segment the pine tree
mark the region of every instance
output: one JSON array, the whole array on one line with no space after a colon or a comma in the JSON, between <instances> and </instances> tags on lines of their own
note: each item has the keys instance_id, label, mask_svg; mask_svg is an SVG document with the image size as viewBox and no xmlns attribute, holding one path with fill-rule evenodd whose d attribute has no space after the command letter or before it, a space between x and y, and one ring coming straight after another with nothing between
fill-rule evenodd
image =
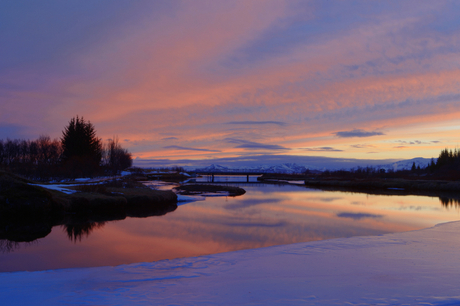
<instances>
[{"instance_id":1,"label":"pine tree","mask_svg":"<svg viewBox=\"0 0 460 306\"><path fill-rule=\"evenodd\" d=\"M94 175L99 169L102 156L102 141L96 137L96 132L94 127L91 122L86 122L83 117L79 118L78 116L71 119L63 131L63 134L61 139L62 145L62 162L66 165L70 175L72 176L85 175Z\"/></svg>"}]
</instances>

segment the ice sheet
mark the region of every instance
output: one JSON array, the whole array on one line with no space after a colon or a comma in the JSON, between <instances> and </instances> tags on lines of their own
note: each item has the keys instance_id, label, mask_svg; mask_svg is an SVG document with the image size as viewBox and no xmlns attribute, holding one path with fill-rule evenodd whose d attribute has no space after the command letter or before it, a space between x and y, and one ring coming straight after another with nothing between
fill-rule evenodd
<instances>
[{"instance_id":1,"label":"ice sheet","mask_svg":"<svg viewBox=\"0 0 460 306\"><path fill-rule=\"evenodd\" d=\"M190 258L108 267L28 272L0 273L0 293L3 305L203 305L343 305L348 303L352 305L460 305L460 291L458 281L460 270L460 222L452 222L423 230L379 236L345 238L248 250Z\"/></svg>"}]
</instances>

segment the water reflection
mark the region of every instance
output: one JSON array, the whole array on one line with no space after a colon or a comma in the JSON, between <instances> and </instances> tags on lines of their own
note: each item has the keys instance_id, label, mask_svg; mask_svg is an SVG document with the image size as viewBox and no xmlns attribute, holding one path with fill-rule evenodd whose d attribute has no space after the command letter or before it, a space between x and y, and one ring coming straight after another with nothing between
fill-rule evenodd
<instances>
[{"instance_id":1,"label":"water reflection","mask_svg":"<svg viewBox=\"0 0 460 306\"><path fill-rule=\"evenodd\" d=\"M93 222L91 223L90 222L86 223L68 224L62 225L62 227L67 234L68 238L72 241L77 242L77 240L81 242L83 236L84 236L88 237L95 229L99 229L103 227L106 223L107 222Z\"/></svg>"},{"instance_id":2,"label":"water reflection","mask_svg":"<svg viewBox=\"0 0 460 306\"><path fill-rule=\"evenodd\" d=\"M458 199L444 197L440 197L439 199L443 206L447 208L452 207L459 208L460 206L460 200Z\"/></svg>"},{"instance_id":3,"label":"water reflection","mask_svg":"<svg viewBox=\"0 0 460 306\"><path fill-rule=\"evenodd\" d=\"M7 240L5 239L0 239L0 251L3 253L8 253L14 251L14 250L19 248L20 246L19 242Z\"/></svg>"},{"instance_id":4,"label":"water reflection","mask_svg":"<svg viewBox=\"0 0 460 306\"><path fill-rule=\"evenodd\" d=\"M123 220L128 217L135 218L145 218L155 216L162 216L177 209L177 204L173 203L169 203L160 206L144 205L134 205L123 211L117 211L104 213L100 212L95 213L87 212L83 214L76 214L60 216L46 217L41 216L34 220L27 222L23 220L13 220L9 221L3 220L0 224L0 250L4 253L12 252L18 249L22 242L29 246L31 242L47 237L52 231L53 227L61 227L72 242L81 242L83 237L89 237L95 230L102 229L108 221Z\"/></svg>"},{"instance_id":5,"label":"water reflection","mask_svg":"<svg viewBox=\"0 0 460 306\"><path fill-rule=\"evenodd\" d=\"M0 271L34 270L123 264L193 256L260 247L359 235L375 235L426 228L442 222L460 219L459 212L450 208L457 207L460 201L449 198L427 197L401 194L397 196L315 190L291 185L237 184L248 191L245 195L238 197L212 197L205 200L167 208L163 211L130 211L122 218L112 219L101 216L88 216L82 217L68 216L52 226L42 226L38 236L44 237L32 245L25 245L14 252L0 255ZM33 235L12 234L11 227L0 226L0 239L30 239ZM5 250L15 249L16 243L0 242ZM145 217L157 214L164 214L158 218ZM32 226L40 230L40 225Z\"/></svg>"},{"instance_id":6,"label":"water reflection","mask_svg":"<svg viewBox=\"0 0 460 306\"><path fill-rule=\"evenodd\" d=\"M373 214L365 213L348 213L345 212L337 214L337 217L346 218L350 218L356 220L360 220L366 218L381 218L384 216L382 215Z\"/></svg>"}]
</instances>

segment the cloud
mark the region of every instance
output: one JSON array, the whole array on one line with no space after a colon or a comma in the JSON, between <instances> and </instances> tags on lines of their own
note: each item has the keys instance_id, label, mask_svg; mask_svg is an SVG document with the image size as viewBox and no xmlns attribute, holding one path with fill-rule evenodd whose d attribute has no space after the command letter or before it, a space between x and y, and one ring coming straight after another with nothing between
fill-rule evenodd
<instances>
[{"instance_id":1,"label":"cloud","mask_svg":"<svg viewBox=\"0 0 460 306\"><path fill-rule=\"evenodd\" d=\"M174 146L166 146L162 148L169 149L179 150L196 151L209 152L213 152L217 153L218 152L222 152L219 150L215 150L205 149L197 148L185 147L173 145Z\"/></svg>"},{"instance_id":2,"label":"cloud","mask_svg":"<svg viewBox=\"0 0 460 306\"><path fill-rule=\"evenodd\" d=\"M455 4L434 2L414 6L412 2L388 1L377 7L359 1L354 4L346 2L266 1L262 7L258 1L229 2L221 1L145 1L137 6L118 0L112 6L87 4L75 8L72 4L51 3L37 15L34 7L17 4L5 8L0 14L6 25L0 35L1 47L0 66L4 72L0 77L0 122L27 126L22 135L36 138L35 131L57 137L68 119L77 114L89 116L103 139L116 135L133 141L127 147L144 156L178 158L193 157L193 151L164 152L161 147L176 136L199 148L215 148L231 156L269 150L276 154L287 148L253 142L237 143L239 150L230 144L217 148L214 142L226 138L260 140L271 145L281 141L290 147L314 147L324 145L314 140L333 134L337 137L327 146L338 147L342 137L367 137L379 135L378 128L384 126L388 139L403 126L419 126L458 118L460 113L459 68L455 65L460 49L458 42L459 24L455 22L459 9ZM428 136L427 129L419 129L420 133L411 137L426 141L438 138L447 143L455 143L451 135ZM18 138L22 131L3 129L0 134ZM147 141L142 147L136 145L141 138ZM339 14L351 10L354 14Z\"/></svg>"},{"instance_id":3,"label":"cloud","mask_svg":"<svg viewBox=\"0 0 460 306\"><path fill-rule=\"evenodd\" d=\"M284 122L276 121L230 121L232 122L228 122L225 124L243 125L274 125L283 126L288 125Z\"/></svg>"},{"instance_id":4,"label":"cloud","mask_svg":"<svg viewBox=\"0 0 460 306\"><path fill-rule=\"evenodd\" d=\"M164 141L173 140L178 140L178 138L176 137L169 137L165 138L160 139Z\"/></svg>"},{"instance_id":5,"label":"cloud","mask_svg":"<svg viewBox=\"0 0 460 306\"><path fill-rule=\"evenodd\" d=\"M337 136L342 138L361 137L368 137L381 135L385 135L384 133L376 131L365 131L361 129L353 129L355 130L347 131L342 131L334 133Z\"/></svg>"},{"instance_id":6,"label":"cloud","mask_svg":"<svg viewBox=\"0 0 460 306\"><path fill-rule=\"evenodd\" d=\"M440 141L422 141L418 140L408 141L398 140L394 142L401 144L402 145L426 145L434 143L440 143Z\"/></svg>"},{"instance_id":7,"label":"cloud","mask_svg":"<svg viewBox=\"0 0 460 306\"><path fill-rule=\"evenodd\" d=\"M376 147L374 145L362 144L357 144L355 145L351 145L350 147L361 149L362 148L372 148Z\"/></svg>"},{"instance_id":8,"label":"cloud","mask_svg":"<svg viewBox=\"0 0 460 306\"><path fill-rule=\"evenodd\" d=\"M332 148L334 147L318 147L316 148L305 148L304 150L310 151L321 152L343 152L343 150Z\"/></svg>"},{"instance_id":9,"label":"cloud","mask_svg":"<svg viewBox=\"0 0 460 306\"><path fill-rule=\"evenodd\" d=\"M275 145L265 144L249 141L238 139L231 138L228 138L224 139L226 142L234 144L239 144L234 148L241 148L247 150L291 150L290 148L286 148L282 146L278 145Z\"/></svg>"},{"instance_id":10,"label":"cloud","mask_svg":"<svg viewBox=\"0 0 460 306\"><path fill-rule=\"evenodd\" d=\"M345 218L350 218L356 220L360 220L366 218L381 218L384 216L382 215L373 214L363 213L350 213L345 212L337 214L338 217Z\"/></svg>"}]
</instances>

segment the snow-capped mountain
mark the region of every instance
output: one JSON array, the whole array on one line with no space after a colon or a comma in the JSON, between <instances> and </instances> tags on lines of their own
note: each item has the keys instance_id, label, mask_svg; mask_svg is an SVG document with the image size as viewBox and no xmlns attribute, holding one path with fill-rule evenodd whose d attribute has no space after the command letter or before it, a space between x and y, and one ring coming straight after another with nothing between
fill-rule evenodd
<instances>
[{"instance_id":1,"label":"snow-capped mountain","mask_svg":"<svg viewBox=\"0 0 460 306\"><path fill-rule=\"evenodd\" d=\"M431 162L431 158L416 158L405 160L390 159L382 160L370 160L320 157L279 155L275 156L267 155L260 156L225 158L206 160L192 160L138 159L134 160L134 166L144 168L155 168L174 167L179 166L188 171L211 171L215 172L236 171L260 171L284 173L302 173L307 169L311 171L340 170L347 170L359 167L370 167L388 170L397 170L410 169L415 161L415 166L425 167Z\"/></svg>"},{"instance_id":2,"label":"snow-capped mountain","mask_svg":"<svg viewBox=\"0 0 460 306\"><path fill-rule=\"evenodd\" d=\"M415 158L406 160L402 160L394 163L377 166L375 167L378 168L388 170L398 171L399 170L410 170L415 162L416 167L424 168L431 163L431 159L426 158L422 158L418 157L420 158ZM434 161L435 163L437 159L435 157Z\"/></svg>"},{"instance_id":3,"label":"snow-capped mountain","mask_svg":"<svg viewBox=\"0 0 460 306\"><path fill-rule=\"evenodd\" d=\"M320 170L339 170L335 169L321 168L309 165L301 165L294 163L282 163L284 164L272 165L261 165L249 167L229 167L216 164L212 164L209 166L201 168L189 169L192 170L206 172L210 172L253 171L257 171L269 173L304 173L307 169L311 171ZM431 159L425 158L412 158L414 159L403 160L388 164L378 165L368 165L374 168L397 171L398 170L410 170L413 164L417 167L419 166L423 168L430 164ZM346 168L342 168L340 169L349 170ZM366 165L361 166L366 168ZM355 166L350 168L356 168ZM434 159L435 163L436 159Z\"/></svg>"},{"instance_id":4,"label":"snow-capped mountain","mask_svg":"<svg viewBox=\"0 0 460 306\"><path fill-rule=\"evenodd\" d=\"M270 166L266 166L266 165L250 167L229 167L218 165L213 164L207 167L201 168L196 168L195 171L208 172L223 172L236 171L234 172L241 171L258 171L270 173L303 173L308 169L304 166L298 165L294 163L286 163L278 165Z\"/></svg>"}]
</instances>

